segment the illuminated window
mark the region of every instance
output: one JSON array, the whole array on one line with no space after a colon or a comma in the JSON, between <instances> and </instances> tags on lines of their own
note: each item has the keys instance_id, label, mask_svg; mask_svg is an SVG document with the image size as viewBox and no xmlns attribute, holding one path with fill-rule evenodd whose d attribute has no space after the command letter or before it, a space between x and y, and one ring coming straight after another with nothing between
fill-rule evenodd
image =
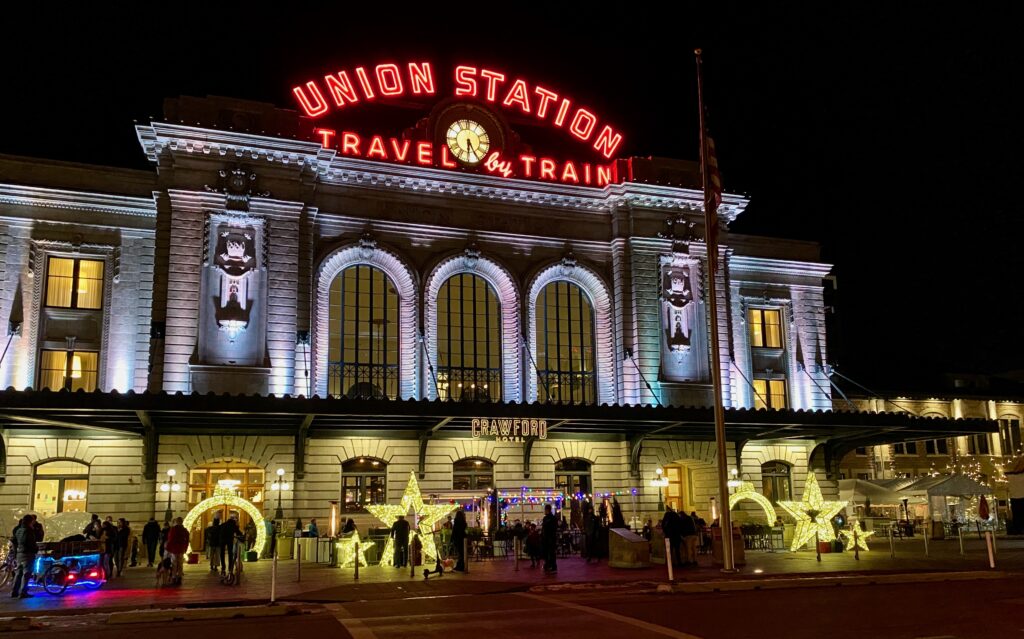
<instances>
[{"instance_id":1,"label":"illuminated window","mask_svg":"<svg viewBox=\"0 0 1024 639\"><path fill-rule=\"evenodd\" d=\"M47 261L46 306L51 307L96 310L102 308L104 262L97 260L49 257Z\"/></svg>"},{"instance_id":2,"label":"illuminated window","mask_svg":"<svg viewBox=\"0 0 1024 639\"><path fill-rule=\"evenodd\" d=\"M773 505L781 501L792 500L791 469L789 464L781 461L772 461L761 465L763 494Z\"/></svg>"},{"instance_id":3,"label":"illuminated window","mask_svg":"<svg viewBox=\"0 0 1024 639\"><path fill-rule=\"evenodd\" d=\"M383 504L387 502L386 485L386 475L387 463L381 460L367 457L362 457L349 460L342 464L342 491L343 511L348 512L365 512L366 505Z\"/></svg>"},{"instance_id":4,"label":"illuminated window","mask_svg":"<svg viewBox=\"0 0 1024 639\"><path fill-rule=\"evenodd\" d=\"M786 383L785 379L768 379L754 378L753 383L755 394L755 408L760 409L766 408L775 409L783 409L787 408L787 402Z\"/></svg>"},{"instance_id":5,"label":"illuminated window","mask_svg":"<svg viewBox=\"0 0 1024 639\"><path fill-rule=\"evenodd\" d=\"M936 440L927 440L925 443L926 455L948 455L948 439L938 439Z\"/></svg>"},{"instance_id":6,"label":"illuminated window","mask_svg":"<svg viewBox=\"0 0 1024 639\"><path fill-rule=\"evenodd\" d=\"M501 309L496 293L483 277L472 274L464 273L455 275L444 282L439 291L437 301L437 366L436 379L440 399L469 401L501 401L501 370L502 347L501 334Z\"/></svg>"},{"instance_id":7,"label":"illuminated window","mask_svg":"<svg viewBox=\"0 0 1024 639\"><path fill-rule=\"evenodd\" d=\"M905 456L912 456L918 454L917 446L917 442L908 442L904 443L899 443L893 444L893 451L894 455Z\"/></svg>"},{"instance_id":8,"label":"illuminated window","mask_svg":"<svg viewBox=\"0 0 1024 639\"><path fill-rule=\"evenodd\" d=\"M346 269L333 280L329 291L330 323L328 366L328 391L331 395L355 398L397 398L399 383L399 297L392 282L382 270L367 265L356 265Z\"/></svg>"},{"instance_id":9,"label":"illuminated window","mask_svg":"<svg viewBox=\"0 0 1024 639\"><path fill-rule=\"evenodd\" d=\"M493 479L494 470L492 462L482 459L468 458L453 462L453 490L474 490L485 491L494 486Z\"/></svg>"},{"instance_id":10,"label":"illuminated window","mask_svg":"<svg viewBox=\"0 0 1024 639\"><path fill-rule=\"evenodd\" d=\"M767 309L753 308L748 310L748 323L750 334L750 343L752 348L773 348L777 349L783 347L781 317L781 311L777 309Z\"/></svg>"},{"instance_id":11,"label":"illuminated window","mask_svg":"<svg viewBox=\"0 0 1024 639\"><path fill-rule=\"evenodd\" d=\"M555 465L555 487L575 499L577 494L588 495L591 491L591 464L586 460L574 458L560 460Z\"/></svg>"},{"instance_id":12,"label":"illuminated window","mask_svg":"<svg viewBox=\"0 0 1024 639\"><path fill-rule=\"evenodd\" d=\"M967 440L968 446L968 454L975 455L987 455L991 454L988 434L979 434L977 435L968 436Z\"/></svg>"},{"instance_id":13,"label":"illuminated window","mask_svg":"<svg viewBox=\"0 0 1024 639\"><path fill-rule=\"evenodd\" d=\"M63 512L86 512L89 472L89 467L85 464L73 461L61 460L36 465L33 487L33 510L42 517L48 517Z\"/></svg>"},{"instance_id":14,"label":"illuminated window","mask_svg":"<svg viewBox=\"0 0 1024 639\"><path fill-rule=\"evenodd\" d=\"M1002 455L1012 455L1022 451L1021 427L1020 419L1010 418L1003 418L998 420L999 424L999 432L1001 448Z\"/></svg>"},{"instance_id":15,"label":"illuminated window","mask_svg":"<svg viewBox=\"0 0 1024 639\"><path fill-rule=\"evenodd\" d=\"M536 362L538 377L538 401L568 404L590 404L596 401L594 332L594 314L590 301L578 286L569 282L557 281L546 285L538 296L536 307Z\"/></svg>"},{"instance_id":16,"label":"illuminated window","mask_svg":"<svg viewBox=\"0 0 1024 639\"><path fill-rule=\"evenodd\" d=\"M98 353L87 351L63 350L42 350L40 360L39 387L54 390L60 390L65 389L73 391L81 390L92 391L98 387Z\"/></svg>"}]
</instances>

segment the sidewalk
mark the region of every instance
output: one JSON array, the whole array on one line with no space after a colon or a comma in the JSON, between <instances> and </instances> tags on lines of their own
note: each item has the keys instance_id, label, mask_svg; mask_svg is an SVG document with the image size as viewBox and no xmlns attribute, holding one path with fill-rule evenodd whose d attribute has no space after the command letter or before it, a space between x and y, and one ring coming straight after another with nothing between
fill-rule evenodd
<instances>
[{"instance_id":1,"label":"sidewalk","mask_svg":"<svg viewBox=\"0 0 1024 639\"><path fill-rule=\"evenodd\" d=\"M558 575L545 575L540 568L529 568L529 561L520 561L518 572L512 559L470 563L470 574L447 574L424 581L421 568L411 577L408 569L376 566L360 569L360 579L355 581L353 568L339 569L304 562L298 583L295 561L280 561L278 566L277 599L284 601L334 602L503 592L563 584L589 584L626 587L646 581L648 587L668 582L665 565L633 570L609 568L605 561L589 565L579 558L560 559ZM205 565L187 566L183 587L155 589L154 569L136 567L95 591L71 588L63 596L51 596L40 590L31 599L17 600L0 595L0 615L80 614L134 609L264 603L270 599L272 562L262 561L246 565L242 586L224 587ZM956 541L931 542L931 557L925 558L921 538L895 541L896 557L891 559L887 540L880 540L856 562L852 553L823 554L820 564L812 552L746 552L747 561L738 574L726 575L712 565L710 556L699 556L700 567L674 571L676 583L707 583L768 578L774 580L841 575L977 571L990 572L984 542L977 539L965 540L966 556L961 557ZM999 540L997 562L998 571L1024 571L1024 539Z\"/></svg>"}]
</instances>

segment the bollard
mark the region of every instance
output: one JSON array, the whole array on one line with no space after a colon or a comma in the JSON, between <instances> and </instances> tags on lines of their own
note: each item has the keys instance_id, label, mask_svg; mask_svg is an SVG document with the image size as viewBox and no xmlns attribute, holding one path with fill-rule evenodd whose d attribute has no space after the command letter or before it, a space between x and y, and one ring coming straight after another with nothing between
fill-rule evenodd
<instances>
[{"instance_id":1,"label":"bollard","mask_svg":"<svg viewBox=\"0 0 1024 639\"><path fill-rule=\"evenodd\" d=\"M925 531L925 534L923 535L924 543L924 548L925 556L929 558L929 541L930 531Z\"/></svg>"},{"instance_id":2,"label":"bollard","mask_svg":"<svg viewBox=\"0 0 1024 639\"><path fill-rule=\"evenodd\" d=\"M860 561L859 555L858 534L859 530L857 525L855 523L853 532L854 548L854 556L855 560Z\"/></svg>"},{"instance_id":3,"label":"bollard","mask_svg":"<svg viewBox=\"0 0 1024 639\"><path fill-rule=\"evenodd\" d=\"M994 530L992 531L991 532L991 538L993 553L994 555L998 555L998 552L996 540L996 531Z\"/></svg>"},{"instance_id":4,"label":"bollard","mask_svg":"<svg viewBox=\"0 0 1024 639\"><path fill-rule=\"evenodd\" d=\"M410 537L410 540L407 551L407 557L409 562L410 568L410 577L415 577L415 568L412 553L413 545L412 543L413 537ZM421 547L421 553L422 551L422 545Z\"/></svg>"},{"instance_id":5,"label":"bollard","mask_svg":"<svg viewBox=\"0 0 1024 639\"><path fill-rule=\"evenodd\" d=\"M513 541L514 559L515 563L514 565L514 569L517 573L519 570L519 555L520 549L519 544L520 540L517 536Z\"/></svg>"},{"instance_id":6,"label":"bollard","mask_svg":"<svg viewBox=\"0 0 1024 639\"><path fill-rule=\"evenodd\" d=\"M665 538L666 564L667 566L669 583L674 585L673 564L673 560L670 540L667 538Z\"/></svg>"},{"instance_id":7,"label":"bollard","mask_svg":"<svg viewBox=\"0 0 1024 639\"><path fill-rule=\"evenodd\" d=\"M963 540L962 526L957 525L959 543L960 555L963 556L965 555Z\"/></svg>"},{"instance_id":8,"label":"bollard","mask_svg":"<svg viewBox=\"0 0 1024 639\"><path fill-rule=\"evenodd\" d=\"M294 545L296 550L296 557L297 577L296 581L301 583L301 574L302 552L302 546L296 541Z\"/></svg>"},{"instance_id":9,"label":"bollard","mask_svg":"<svg viewBox=\"0 0 1024 639\"><path fill-rule=\"evenodd\" d=\"M468 555L468 540L464 538L463 543L463 551L462 555L463 561L464 573L467 574L469 573L469 567L470 563Z\"/></svg>"},{"instance_id":10,"label":"bollard","mask_svg":"<svg viewBox=\"0 0 1024 639\"><path fill-rule=\"evenodd\" d=\"M359 542L354 543L355 557L354 563L355 567L354 574L354 579L359 580L360 559L360 546Z\"/></svg>"},{"instance_id":11,"label":"bollard","mask_svg":"<svg viewBox=\"0 0 1024 639\"><path fill-rule=\"evenodd\" d=\"M892 530L891 529L889 535L890 557L895 558L894 536Z\"/></svg>"},{"instance_id":12,"label":"bollard","mask_svg":"<svg viewBox=\"0 0 1024 639\"><path fill-rule=\"evenodd\" d=\"M816 556L817 562L821 563L821 557L820 544L819 533L816 529L815 534L815 542Z\"/></svg>"},{"instance_id":13,"label":"bollard","mask_svg":"<svg viewBox=\"0 0 1024 639\"><path fill-rule=\"evenodd\" d=\"M275 603L276 597L276 583L277 579L278 557L277 551L275 547L272 562L272 572L271 587L270 602L271 604Z\"/></svg>"},{"instance_id":14,"label":"bollard","mask_svg":"<svg viewBox=\"0 0 1024 639\"><path fill-rule=\"evenodd\" d=\"M995 568L995 563L993 543L993 536L991 531L985 531L985 537L987 548L990 568Z\"/></svg>"}]
</instances>

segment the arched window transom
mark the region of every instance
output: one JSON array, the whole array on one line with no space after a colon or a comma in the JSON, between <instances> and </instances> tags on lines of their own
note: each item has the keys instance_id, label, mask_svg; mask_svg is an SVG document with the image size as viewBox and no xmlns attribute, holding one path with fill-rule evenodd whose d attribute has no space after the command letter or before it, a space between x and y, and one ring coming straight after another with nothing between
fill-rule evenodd
<instances>
[{"instance_id":1,"label":"arched window transom","mask_svg":"<svg viewBox=\"0 0 1024 639\"><path fill-rule=\"evenodd\" d=\"M33 510L43 518L62 512L86 512L89 477L89 466L83 463L69 460L57 460L36 465L33 486Z\"/></svg>"},{"instance_id":2,"label":"arched window transom","mask_svg":"<svg viewBox=\"0 0 1024 639\"><path fill-rule=\"evenodd\" d=\"M364 512L367 505L382 504L387 502L386 483L387 463L383 460L366 457L361 457L348 460L342 464L342 493L343 511L348 512Z\"/></svg>"},{"instance_id":3,"label":"arched window transom","mask_svg":"<svg viewBox=\"0 0 1024 639\"><path fill-rule=\"evenodd\" d=\"M494 465L490 461L477 458L466 458L453 463L453 490L485 490L493 488Z\"/></svg>"}]
</instances>

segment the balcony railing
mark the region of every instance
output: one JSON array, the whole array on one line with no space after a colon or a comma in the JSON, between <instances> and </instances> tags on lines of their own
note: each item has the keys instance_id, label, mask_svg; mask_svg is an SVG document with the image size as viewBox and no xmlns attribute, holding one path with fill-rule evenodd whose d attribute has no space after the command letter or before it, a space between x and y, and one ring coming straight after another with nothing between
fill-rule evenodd
<instances>
[{"instance_id":1,"label":"balcony railing","mask_svg":"<svg viewBox=\"0 0 1024 639\"><path fill-rule=\"evenodd\" d=\"M596 377L594 372L558 372L538 371L538 400L543 403L574 404L596 404Z\"/></svg>"},{"instance_id":2,"label":"balcony railing","mask_svg":"<svg viewBox=\"0 0 1024 639\"><path fill-rule=\"evenodd\" d=\"M501 371L497 368L460 368L438 367L437 374L438 398L445 400L491 402L501 401Z\"/></svg>"},{"instance_id":3,"label":"balcony railing","mask_svg":"<svg viewBox=\"0 0 1024 639\"><path fill-rule=\"evenodd\" d=\"M394 399L398 398L399 380L399 368L397 364L377 364L328 362L328 391L330 395L358 399Z\"/></svg>"}]
</instances>

